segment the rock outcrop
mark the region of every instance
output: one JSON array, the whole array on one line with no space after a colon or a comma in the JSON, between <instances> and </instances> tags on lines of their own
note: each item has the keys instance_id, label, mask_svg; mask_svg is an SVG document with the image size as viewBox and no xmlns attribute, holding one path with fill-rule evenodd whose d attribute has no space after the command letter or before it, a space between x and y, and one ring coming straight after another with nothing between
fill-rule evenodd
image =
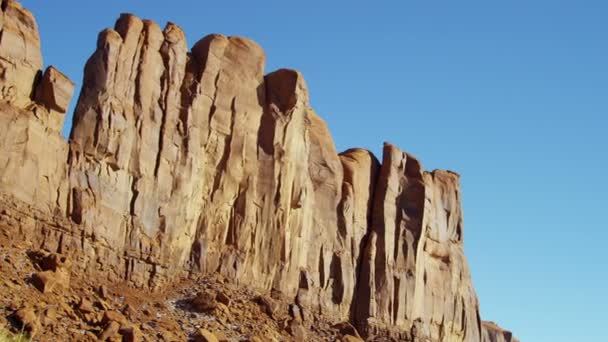
<instances>
[{"instance_id":1,"label":"rock outcrop","mask_svg":"<svg viewBox=\"0 0 608 342\"><path fill-rule=\"evenodd\" d=\"M482 328L481 330L482 336L481 342L519 342L519 340L515 338L511 332L503 329L498 326L493 322L484 321L482 324Z\"/></svg>"},{"instance_id":2,"label":"rock outcrop","mask_svg":"<svg viewBox=\"0 0 608 342\"><path fill-rule=\"evenodd\" d=\"M265 74L263 49L248 39L210 34L189 48L181 28L169 22L163 30L157 24L127 14L120 16L114 28L101 31L95 52L88 61L68 143L59 135L75 84L51 66L43 74L39 35L33 16L13 0L2 2L0 46L0 193L1 221L17 228L13 235L45 250L71 255L74 268L155 291L174 279L193 274L219 273L236 283L276 292L293 299L305 320L320 314L339 322L350 321L368 338L383 336L414 341L509 341L480 321L477 299L463 251L463 225L458 174L448 171L425 172L419 160L385 143L381 164L369 150L353 149L338 154L326 124L310 107L306 84L300 72L285 69Z\"/></svg>"},{"instance_id":3,"label":"rock outcrop","mask_svg":"<svg viewBox=\"0 0 608 342\"><path fill-rule=\"evenodd\" d=\"M37 24L32 14L15 1L3 0L0 5L2 12L0 18L0 113L0 185L1 192L38 208L45 213L65 212L67 189L67 161L68 145L61 135L65 113L74 89L74 84L66 77L53 67L48 67L43 76L41 69L43 65Z\"/></svg>"}]
</instances>

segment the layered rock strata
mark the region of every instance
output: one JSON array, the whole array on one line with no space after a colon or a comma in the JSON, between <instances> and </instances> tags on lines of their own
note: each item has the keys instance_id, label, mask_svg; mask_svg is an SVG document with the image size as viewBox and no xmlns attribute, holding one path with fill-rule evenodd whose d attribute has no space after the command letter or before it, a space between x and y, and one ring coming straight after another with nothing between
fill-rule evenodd
<instances>
[{"instance_id":1,"label":"layered rock strata","mask_svg":"<svg viewBox=\"0 0 608 342\"><path fill-rule=\"evenodd\" d=\"M356 148L338 154L325 122L311 109L304 79L297 71L283 69L264 75L264 52L256 43L240 37L206 36L189 49L181 28L169 22L163 29L156 24L127 14L120 16L114 28L101 31L96 49L86 65L83 85L75 112L69 144L59 135L74 87L73 83L52 66L43 73L38 32L33 16L14 1L2 1L0 48L0 141L0 171L1 221L16 228L11 237L26 240L36 247L72 255L76 267L142 288L159 289L173 279L190 274L219 272L232 281L289 296L302 308L305 317L324 315L338 321L352 321L366 337L381 336L417 341L499 341L480 322L478 304L463 250L463 226L458 175L448 171L425 172L417 159L385 143L381 164L371 152Z\"/></svg>"}]
</instances>

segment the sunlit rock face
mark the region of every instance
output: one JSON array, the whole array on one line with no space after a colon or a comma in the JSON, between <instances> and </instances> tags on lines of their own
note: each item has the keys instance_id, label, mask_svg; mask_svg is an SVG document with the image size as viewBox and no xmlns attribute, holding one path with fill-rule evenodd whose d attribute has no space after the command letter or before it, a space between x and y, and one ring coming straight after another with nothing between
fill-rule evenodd
<instances>
[{"instance_id":1,"label":"sunlit rock face","mask_svg":"<svg viewBox=\"0 0 608 342\"><path fill-rule=\"evenodd\" d=\"M311 108L305 80L298 71L284 69L265 74L265 55L259 45L245 38L208 35L189 48L183 31L171 22L164 27L128 14L121 15L113 28L100 32L96 50L87 62L68 143L59 135L75 84L52 66L43 71L39 36L34 16L15 1L1 1L0 43L0 176L1 220L19 228L13 235L41 248L72 255L76 268L135 286L156 291L177 278L191 274L220 273L232 282L282 294L301 306L304 316L324 315L335 321L351 321L367 338L390 338L409 341L512 341L509 334L480 321L478 303L463 250L463 225L458 174L448 171L425 172L419 160L390 144L385 144L381 162L368 150L352 149L338 154L326 124Z\"/></svg>"}]
</instances>

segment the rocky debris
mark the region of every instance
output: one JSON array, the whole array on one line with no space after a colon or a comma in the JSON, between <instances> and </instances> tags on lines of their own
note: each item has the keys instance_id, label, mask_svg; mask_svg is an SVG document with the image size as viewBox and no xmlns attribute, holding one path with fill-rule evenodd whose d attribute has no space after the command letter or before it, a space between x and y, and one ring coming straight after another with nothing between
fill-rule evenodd
<instances>
[{"instance_id":1,"label":"rocky debris","mask_svg":"<svg viewBox=\"0 0 608 342\"><path fill-rule=\"evenodd\" d=\"M231 302L231 299L223 292L221 291L217 293L216 298L217 302L218 302L226 306L230 306Z\"/></svg>"},{"instance_id":2,"label":"rocky debris","mask_svg":"<svg viewBox=\"0 0 608 342\"><path fill-rule=\"evenodd\" d=\"M364 340L359 337L354 336L350 335L344 335L346 336L342 337L342 342L364 342Z\"/></svg>"},{"instance_id":3,"label":"rocky debris","mask_svg":"<svg viewBox=\"0 0 608 342\"><path fill-rule=\"evenodd\" d=\"M293 337L294 341L299 342L307 341L308 339L308 334L307 330L300 322L293 320L288 324L287 330L292 337Z\"/></svg>"},{"instance_id":4,"label":"rocky debris","mask_svg":"<svg viewBox=\"0 0 608 342\"><path fill-rule=\"evenodd\" d=\"M218 274L229 283L251 286L266 292L255 300L267 320L280 330L326 316L337 322L350 321L364 338L477 341L495 333L480 325L478 303L463 250L463 225L458 174L447 171L426 172L417 159L388 143L384 146L381 164L369 150L353 149L338 154L326 124L310 107L307 85L299 71L283 69L264 75L265 54L259 45L245 38L208 35L189 48L183 31L171 22L164 27L128 14L121 15L113 27L100 32L97 48L86 64L83 85L74 115L69 145L59 134L74 84L54 68L48 68L40 78L42 63L38 30L33 16L14 0L3 0L1 8L0 59L0 226L4 235L40 249L68 253L75 261L73 270L54 259L33 274L32 283L47 297L60 286L68 290L71 272L157 291L186 276ZM216 290L197 294L189 303L195 317L216 315L220 326L233 325L233 313L243 305ZM106 317L96 336L115 338L126 324ZM299 310L287 317L287 304L266 294L273 291L297 303ZM137 310L126 310L126 320L137 319ZM172 332L165 330L156 333L171 339ZM78 316L66 303L65 314ZM159 327L160 317L149 324ZM101 289L100 299L110 301ZM260 332L262 339L274 336ZM77 297L70 305L79 306Z\"/></svg>"},{"instance_id":5,"label":"rocky debris","mask_svg":"<svg viewBox=\"0 0 608 342\"><path fill-rule=\"evenodd\" d=\"M194 341L197 342L219 342L219 341L215 335L211 332L205 329L199 329L195 335L194 337Z\"/></svg>"},{"instance_id":6,"label":"rocky debris","mask_svg":"<svg viewBox=\"0 0 608 342\"><path fill-rule=\"evenodd\" d=\"M219 342L229 342L230 340L226 335L226 334L220 331L217 331L213 333Z\"/></svg>"},{"instance_id":7,"label":"rocky debris","mask_svg":"<svg viewBox=\"0 0 608 342\"><path fill-rule=\"evenodd\" d=\"M71 263L67 257L52 253L51 254L35 256L34 258L37 258L38 264L42 271L34 273L31 278L31 282L37 289L43 293L51 292L55 289L67 289L70 285L70 272L69 270Z\"/></svg>"},{"instance_id":8,"label":"rocky debris","mask_svg":"<svg viewBox=\"0 0 608 342\"><path fill-rule=\"evenodd\" d=\"M210 291L202 291L197 293L195 297L191 299L190 304L192 308L196 311L201 312L208 312L214 310L218 305L216 301L216 294Z\"/></svg>"},{"instance_id":9,"label":"rocky debris","mask_svg":"<svg viewBox=\"0 0 608 342\"><path fill-rule=\"evenodd\" d=\"M95 310L92 303L86 299L85 298L81 298L80 304L78 305L78 309L81 313L85 314L89 314L94 312Z\"/></svg>"},{"instance_id":10,"label":"rocky debris","mask_svg":"<svg viewBox=\"0 0 608 342\"><path fill-rule=\"evenodd\" d=\"M127 317L116 311L109 310L104 312L103 317L100 323L103 328L98 338L103 341L113 338L120 335L123 341L141 341L142 337L142 334L139 328L132 324Z\"/></svg>"},{"instance_id":11,"label":"rocky debris","mask_svg":"<svg viewBox=\"0 0 608 342\"><path fill-rule=\"evenodd\" d=\"M65 289L69 287L69 275L65 270L61 270L57 272L50 271L46 271L38 272L33 274L31 279L32 283L37 289L43 293L47 293L51 292L56 289Z\"/></svg>"},{"instance_id":12,"label":"rocky debris","mask_svg":"<svg viewBox=\"0 0 608 342\"><path fill-rule=\"evenodd\" d=\"M20 326L20 329L25 332L27 332L30 337L34 337L40 330L40 322L37 315L33 309L28 307L25 307L18 310L14 313L14 317Z\"/></svg>"},{"instance_id":13,"label":"rocky debris","mask_svg":"<svg viewBox=\"0 0 608 342\"><path fill-rule=\"evenodd\" d=\"M137 312L136 310L131 304L127 303L122 310L122 313L129 319L133 319L133 317L137 316Z\"/></svg>"},{"instance_id":14,"label":"rocky debris","mask_svg":"<svg viewBox=\"0 0 608 342\"><path fill-rule=\"evenodd\" d=\"M303 319L300 307L296 304L291 304L289 307L289 311L290 315L294 321L298 322L302 322L304 320Z\"/></svg>"},{"instance_id":15,"label":"rocky debris","mask_svg":"<svg viewBox=\"0 0 608 342\"><path fill-rule=\"evenodd\" d=\"M50 271L57 272L63 270L69 271L71 266L71 262L67 256L60 255L55 253L50 253L42 256L39 262L39 265L43 271Z\"/></svg>"},{"instance_id":16,"label":"rocky debris","mask_svg":"<svg viewBox=\"0 0 608 342\"><path fill-rule=\"evenodd\" d=\"M355 327L350 324L351 323L345 322L341 322L339 323L334 325L333 328L337 330L340 334L344 336L348 335L353 336L357 338L361 338L361 337Z\"/></svg>"},{"instance_id":17,"label":"rocky debris","mask_svg":"<svg viewBox=\"0 0 608 342\"><path fill-rule=\"evenodd\" d=\"M109 296L107 288L103 285L100 285L98 288L97 292L101 299L105 300L109 299Z\"/></svg>"},{"instance_id":18,"label":"rocky debris","mask_svg":"<svg viewBox=\"0 0 608 342\"><path fill-rule=\"evenodd\" d=\"M142 333L137 327L131 326L128 327L124 327L120 328L119 333L122 337L122 341L125 342L137 342L142 341Z\"/></svg>"},{"instance_id":19,"label":"rocky debris","mask_svg":"<svg viewBox=\"0 0 608 342\"><path fill-rule=\"evenodd\" d=\"M184 341L193 337L198 329L205 329L213 333L219 341L244 341L257 339L263 341L291 341L303 335L298 341L337 341L340 335L323 317L316 317L314 325L301 324L302 335L289 327L287 308L292 304L289 300L275 295L272 299L286 309L284 313L282 309L277 311L278 319L273 319L263 312L256 299L261 293L256 290L223 282L216 277L201 277L176 283L165 291L158 293L124 287L124 285L107 283L106 279L95 277L74 277L68 289L44 294L26 284L25 276L40 267L41 258L28 257L19 247L3 248L3 239L0 234L0 255L8 255L12 266L7 270L2 269L2 274L14 287L8 286L0 279L0 301L6 301L6 308L0 304L0 326L15 324L14 332L21 332L21 326L12 317L17 308L29 307L39 316L40 326L37 337L43 332L46 340L53 341L82 340L97 340L106 332L109 340L128 341L132 338L136 341ZM189 301L196 293L205 292L222 292L232 300L229 308L220 302L213 311L201 313L190 310ZM99 298L98 290L102 284L107 292L121 294L115 298L104 301ZM87 307L92 303L93 313L82 313L80 306ZM4 265L0 258L0 267Z\"/></svg>"},{"instance_id":20,"label":"rocky debris","mask_svg":"<svg viewBox=\"0 0 608 342\"><path fill-rule=\"evenodd\" d=\"M259 304L264 313L266 313L269 317L274 318L277 310L277 303L272 299L265 296L258 296L255 300L257 304Z\"/></svg>"},{"instance_id":21,"label":"rocky debris","mask_svg":"<svg viewBox=\"0 0 608 342\"><path fill-rule=\"evenodd\" d=\"M120 328L120 324L119 323L115 321L111 321L105 326L104 330L100 333L98 337L100 341L107 341L107 340L115 338L118 334Z\"/></svg>"},{"instance_id":22,"label":"rocky debris","mask_svg":"<svg viewBox=\"0 0 608 342\"><path fill-rule=\"evenodd\" d=\"M109 311L105 311L103 316L102 323L104 325L108 325L113 322L115 322L119 324L119 326L127 324L127 319L120 313L116 311L112 311L108 310Z\"/></svg>"},{"instance_id":23,"label":"rocky debris","mask_svg":"<svg viewBox=\"0 0 608 342\"><path fill-rule=\"evenodd\" d=\"M48 308L44 310L43 316L41 320L42 325L46 327L52 325L55 320L56 320L58 316L57 309L54 307L48 307Z\"/></svg>"}]
</instances>

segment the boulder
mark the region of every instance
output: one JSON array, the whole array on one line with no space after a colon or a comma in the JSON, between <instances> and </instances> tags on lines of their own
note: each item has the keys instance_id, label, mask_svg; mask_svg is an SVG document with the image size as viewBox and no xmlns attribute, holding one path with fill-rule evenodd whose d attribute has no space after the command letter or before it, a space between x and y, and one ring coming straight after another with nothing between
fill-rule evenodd
<instances>
[{"instance_id":1,"label":"boulder","mask_svg":"<svg viewBox=\"0 0 608 342\"><path fill-rule=\"evenodd\" d=\"M22 330L24 331L32 338L39 332L41 327L39 319L34 310L28 307L24 307L16 311L13 316L20 325Z\"/></svg>"},{"instance_id":2,"label":"boulder","mask_svg":"<svg viewBox=\"0 0 608 342\"><path fill-rule=\"evenodd\" d=\"M211 332L205 329L199 329L194 336L194 341L197 342L219 342L219 341L215 335Z\"/></svg>"},{"instance_id":3,"label":"boulder","mask_svg":"<svg viewBox=\"0 0 608 342\"><path fill-rule=\"evenodd\" d=\"M213 310L217 307L216 294L210 291L202 291L198 293L197 292L196 296L191 299L190 302L192 309L198 312L209 312Z\"/></svg>"},{"instance_id":4,"label":"boulder","mask_svg":"<svg viewBox=\"0 0 608 342\"><path fill-rule=\"evenodd\" d=\"M69 288L70 281L70 277L69 272L63 269L59 269L58 271L46 271L38 272L33 274L31 279L32 283L39 291L43 293L47 293L51 292L55 289L65 289Z\"/></svg>"},{"instance_id":5,"label":"boulder","mask_svg":"<svg viewBox=\"0 0 608 342\"><path fill-rule=\"evenodd\" d=\"M50 66L45 71L40 82L37 87L35 100L46 107L50 110L63 114L67 112L71 100L75 85L70 79L54 67Z\"/></svg>"}]
</instances>

